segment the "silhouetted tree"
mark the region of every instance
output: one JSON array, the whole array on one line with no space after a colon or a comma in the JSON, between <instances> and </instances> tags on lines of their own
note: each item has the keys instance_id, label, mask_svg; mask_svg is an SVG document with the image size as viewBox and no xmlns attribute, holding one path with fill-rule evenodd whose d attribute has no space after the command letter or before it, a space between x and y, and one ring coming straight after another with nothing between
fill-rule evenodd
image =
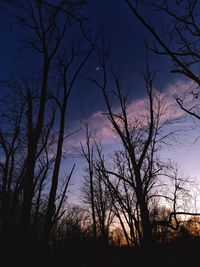
<instances>
[{"instance_id":1,"label":"silhouetted tree","mask_svg":"<svg viewBox=\"0 0 200 267\"><path fill-rule=\"evenodd\" d=\"M86 203L87 203L92 206L91 207L93 231L94 238L96 241L97 237L97 231L96 220L95 207L94 200L95 202L94 195L94 159L94 146L92 143L91 138L91 132L89 131L89 127L87 123L85 123L86 135L86 144L85 148L82 142L81 145L81 152L83 156L87 162L87 170L86 168L87 176L85 177L85 181L82 189ZM89 190L87 190L88 184L89 186Z\"/></svg>"},{"instance_id":2,"label":"silhouetted tree","mask_svg":"<svg viewBox=\"0 0 200 267\"><path fill-rule=\"evenodd\" d=\"M60 101L58 98L54 98L58 106L60 112L60 116L59 135L57 142L56 154L54 168L52 177L52 181L47 210L44 232L44 243L48 243L49 238L52 224L53 211L55 203L59 174L60 167L62 156L63 143L65 138L66 138L65 134L65 130L66 116L67 106L70 94L78 75L87 61L89 57L95 48L94 43L88 50L82 58L77 58L80 52L79 47L72 47L71 53L69 55L66 53L65 57L59 58L58 65L58 69L60 73L59 80L59 85L63 90ZM69 73L71 66L76 59L76 66L75 70L70 72L70 78Z\"/></svg>"},{"instance_id":3,"label":"silhouetted tree","mask_svg":"<svg viewBox=\"0 0 200 267\"><path fill-rule=\"evenodd\" d=\"M1 204L1 228L0 230L4 238L2 239L5 241L9 234L9 231L11 231L10 224L16 222L16 219L14 215L13 208L16 205L15 202L19 197L19 188L21 185L22 176L18 173L17 169L20 168L19 159L19 155L22 151L23 145L22 135L21 131L22 119L24 111L23 100L21 99L21 103L17 103L17 101L10 97L10 104L7 103L8 110L5 109L5 104L1 106L1 111L2 119L1 117L0 136L0 155L1 153L0 172ZM21 164L23 165L24 161L21 157Z\"/></svg>"},{"instance_id":4,"label":"silhouetted tree","mask_svg":"<svg viewBox=\"0 0 200 267\"><path fill-rule=\"evenodd\" d=\"M138 118L134 120L128 112L128 108L129 108L126 95L122 93L122 87L120 81L120 74L114 72L113 68L109 68L107 65L107 59L104 53L100 59L100 64L102 69L103 81L101 82L93 79L89 79L100 88L104 97L108 112L106 114L114 130L121 140L123 148L126 153L122 154L126 157L127 176L124 176L119 168L119 173L115 171L111 171L107 168L104 170L109 174L115 176L121 182L125 182L126 186L124 189L126 191L128 187L131 188L137 203L139 209L139 213L142 230L142 242L144 246L148 246L152 241L152 228L149 211L149 197L154 187L159 173L163 167L162 163L157 161L156 154L160 141L168 137L168 135L160 137L161 129L168 124L171 118L165 119L163 124L161 117L164 115L164 109L161 105L160 100L153 91L153 80L155 74L150 72L147 63L147 71L143 76L147 94L148 108L146 113L140 120ZM108 74L110 74L114 81L115 90L113 92L119 104L119 111L114 112L107 90L107 86ZM112 188L112 183L108 183Z\"/></svg>"},{"instance_id":5,"label":"silhouetted tree","mask_svg":"<svg viewBox=\"0 0 200 267\"><path fill-rule=\"evenodd\" d=\"M101 171L101 169L99 165L103 165L102 156L102 150L99 144L92 138L91 133L88 132L88 126L86 123L86 147L85 149L83 143L81 144L83 157L84 156L88 163L87 174L85 177L82 188L83 198L84 203L91 206L92 211L93 231L96 230L96 238L101 241L104 245L108 244L109 240L109 235L110 227L113 221L115 214L113 211L113 199L110 194L110 191L104 181L105 181L103 176L105 173ZM95 221L95 230L94 227L94 219Z\"/></svg>"},{"instance_id":6,"label":"silhouetted tree","mask_svg":"<svg viewBox=\"0 0 200 267\"><path fill-rule=\"evenodd\" d=\"M198 72L199 56L200 58L199 49L199 39L200 35L199 18L199 11L200 5L199 1L188 1L186 0L173 2L168 0L164 1L155 0L145 1L135 1L125 0L132 12L150 33L153 38L152 44L146 42L146 46L155 53L161 55L168 56L172 62L171 73L178 73L189 80L189 84L183 93L179 91L175 94L175 98L180 108L193 117L199 120L200 119L199 112L199 91L200 81ZM144 15L147 8L153 12L151 17L159 19L161 23L155 23L148 17Z\"/></svg>"},{"instance_id":7,"label":"silhouetted tree","mask_svg":"<svg viewBox=\"0 0 200 267\"><path fill-rule=\"evenodd\" d=\"M40 74L35 78L34 74L34 83L27 78L22 77L18 79L18 89L22 92L24 99L24 124L26 125L24 139L26 146L24 151L25 157L25 163L23 167L22 182L20 183L22 198L19 225L19 234L27 240L32 220L33 203L35 206L33 224L35 225L38 217L41 198L41 194L46 177L51 175L50 168L51 164L53 167L52 177L45 218L43 240L46 245L49 239L53 222L60 211L63 200L61 196L61 202L56 203L56 196L59 179L59 173L63 150L63 143L66 137L65 132L66 113L70 92L76 81L79 73L87 61L94 49L95 45L87 39L88 47L83 54L77 40L75 40L76 45L72 45L68 42L65 42L65 48L66 52L62 52L64 41L66 41L66 34L73 28L70 26L77 24L79 29L83 34L85 39L87 36L82 26L83 18L79 12L86 1L61 1L54 3L43 1L27 1L18 2L6 1L1 2L1 8L15 15L17 25L24 27L25 38L21 42L34 53L41 58L41 65ZM53 126L54 128L59 119L58 134L53 136ZM47 151L47 146L51 147L51 152ZM11 87L10 82L3 84ZM55 211L56 204L58 204L57 210ZM56 89L50 89L50 85ZM63 195L66 191L66 186L63 192ZM65 185L69 184L67 179ZM50 74L55 77L53 80ZM53 153L54 160L51 159Z\"/></svg>"},{"instance_id":8,"label":"silhouetted tree","mask_svg":"<svg viewBox=\"0 0 200 267\"><path fill-rule=\"evenodd\" d=\"M65 216L61 219L57 226L58 241L61 240L64 247L70 248L70 246L77 246L82 242L86 242L86 241L91 239L92 235L91 228L91 222L89 217L87 211L80 206L78 205L71 205L67 207Z\"/></svg>"},{"instance_id":9,"label":"silhouetted tree","mask_svg":"<svg viewBox=\"0 0 200 267\"><path fill-rule=\"evenodd\" d=\"M199 11L200 5L199 1L178 1L174 2L166 0L166 1L153 0L147 1L135 1L125 0L134 16L142 23L142 25L146 28L153 38L152 44L146 41L146 45L149 50L160 55L168 56L172 63L171 73L177 73L183 76L187 81L184 91L178 89L174 96L180 108L191 116L199 120L200 119L199 112L199 88L200 82L198 70L199 58L199 28ZM151 20L149 16L145 16L146 7L147 8L153 12L152 17L159 19L161 23L156 23ZM182 214L174 211L171 215L170 218L174 217L176 222L176 214ZM183 215L193 215L190 212L185 211ZM194 216L198 216L198 212L193 214Z\"/></svg>"}]
</instances>

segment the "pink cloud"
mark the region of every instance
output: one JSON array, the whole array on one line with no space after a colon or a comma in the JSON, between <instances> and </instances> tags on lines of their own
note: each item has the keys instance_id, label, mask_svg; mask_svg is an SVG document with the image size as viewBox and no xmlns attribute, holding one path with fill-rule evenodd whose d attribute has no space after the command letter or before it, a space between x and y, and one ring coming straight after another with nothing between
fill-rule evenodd
<instances>
[{"instance_id":1,"label":"pink cloud","mask_svg":"<svg viewBox=\"0 0 200 267\"><path fill-rule=\"evenodd\" d=\"M155 91L154 100L154 109L156 110L159 104L159 100L161 100L162 105L160 110L161 114L161 123L169 120L178 119L184 116L185 113L179 108L173 95L178 93L183 94L187 92L189 87L191 90L192 82L185 82L180 80L174 84L169 84L163 92L159 92ZM116 142L119 138L113 129L111 124L107 117L104 111L99 110L91 115L87 120L89 127L92 131L97 139L97 140L101 140L102 144L106 145ZM148 111L148 100L146 96L142 99L135 100L128 104L127 113L130 123L134 123L136 120L145 125L147 121ZM85 144L85 133L84 129L82 129L69 139L67 141L67 146L80 147L80 143ZM113 108L113 113L120 115L120 107ZM119 119L116 119L119 125L123 123ZM191 96L189 100L187 98L188 103L192 100Z\"/></svg>"},{"instance_id":2,"label":"pink cloud","mask_svg":"<svg viewBox=\"0 0 200 267\"><path fill-rule=\"evenodd\" d=\"M118 137L117 135L112 128L110 123L106 115L101 111L97 111L85 120L88 124L89 128L92 133L93 137L98 141L105 145L110 144L115 142ZM71 151L71 147L76 149L80 148L81 143L84 147L86 141L85 138L85 130L83 126L79 131L66 140L66 145L67 149Z\"/></svg>"},{"instance_id":3,"label":"pink cloud","mask_svg":"<svg viewBox=\"0 0 200 267\"><path fill-rule=\"evenodd\" d=\"M186 107L190 109L191 105L196 105L197 100L195 100L193 94L190 92L195 92L197 88L197 85L192 81L187 80L189 81L178 80L177 82L173 84L169 84L166 88L166 89L162 94L165 98L167 109L167 111L163 117L166 120L170 118L175 119L181 118L187 114L181 109L176 101L174 96L179 97L183 100L185 108Z\"/></svg>"}]
</instances>

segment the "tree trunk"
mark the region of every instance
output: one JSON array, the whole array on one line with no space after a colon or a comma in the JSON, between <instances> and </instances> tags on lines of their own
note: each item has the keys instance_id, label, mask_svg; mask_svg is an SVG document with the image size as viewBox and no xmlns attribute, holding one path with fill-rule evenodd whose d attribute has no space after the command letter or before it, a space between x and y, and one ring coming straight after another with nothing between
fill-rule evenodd
<instances>
[{"instance_id":1,"label":"tree trunk","mask_svg":"<svg viewBox=\"0 0 200 267\"><path fill-rule=\"evenodd\" d=\"M141 246L144 248L149 248L152 244L153 241L152 236L152 229L149 215L149 211L147 205L147 204L144 199L144 197L143 195L140 199L139 205L140 209L140 213L142 228L143 234L141 242Z\"/></svg>"},{"instance_id":2,"label":"tree trunk","mask_svg":"<svg viewBox=\"0 0 200 267\"><path fill-rule=\"evenodd\" d=\"M57 146L57 150L52 180L47 210L45 221L45 224L43 236L43 242L44 246L48 245L52 227L52 220L55 210L55 202L57 189L58 181L60 166L62 155L63 140L64 134L65 119L65 115L66 105L67 99L64 99L63 106L61 111L60 126L59 137Z\"/></svg>"}]
</instances>

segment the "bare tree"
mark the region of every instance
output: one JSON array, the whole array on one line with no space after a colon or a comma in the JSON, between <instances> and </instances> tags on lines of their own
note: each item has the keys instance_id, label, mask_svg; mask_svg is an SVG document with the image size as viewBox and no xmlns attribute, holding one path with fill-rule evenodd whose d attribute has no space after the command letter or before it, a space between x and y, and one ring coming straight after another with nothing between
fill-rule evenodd
<instances>
[{"instance_id":1,"label":"bare tree","mask_svg":"<svg viewBox=\"0 0 200 267\"><path fill-rule=\"evenodd\" d=\"M1 2L1 7L14 15L16 24L24 29L25 37L22 41L24 47L29 49L39 57L41 58L41 68L39 74L32 73L32 79L25 78L21 75L19 89L22 93L25 100L25 112L24 120L26 125L24 138L25 148L25 164L23 168L22 182L20 184L20 188L22 195L22 199L19 226L19 234L27 240L30 227L31 215L36 194L38 191L35 218L37 218L38 211L44 180L48 172L50 158L46 161L45 165L41 166L42 157L46 158L45 153L46 146L50 145L54 148L55 156L53 163L53 170L47 208L43 238L45 243L48 243L53 221L58 183L59 173L63 150L63 143L66 137L65 132L66 111L70 93L74 85L81 70L87 61L94 49L95 45L87 38L88 50L83 52L80 47L76 39L76 45L71 45L66 39L66 34L72 25L77 24L84 37L87 37L82 25L83 19L79 11L85 3L85 1L59 1L55 3L51 3L47 1L19 1L18 2L6 1ZM58 134L55 138L57 143L51 144L50 139L53 133L53 127L55 127L55 121L59 120ZM61 52L61 48L63 52L63 41L65 41L65 47L66 53ZM56 88L50 89L50 84ZM60 203L56 213L60 210ZM60 92L56 94L56 89ZM51 79L54 75L55 79Z\"/></svg>"},{"instance_id":2,"label":"bare tree","mask_svg":"<svg viewBox=\"0 0 200 267\"><path fill-rule=\"evenodd\" d=\"M87 241L86 240L91 238L91 233L90 224L91 222L85 209L78 205L68 205L65 216L61 219L57 225L57 229L58 241L61 241L65 247L70 248L74 246L74 244L77 249L77 247L81 242Z\"/></svg>"},{"instance_id":3,"label":"bare tree","mask_svg":"<svg viewBox=\"0 0 200 267\"><path fill-rule=\"evenodd\" d=\"M146 42L146 46L152 51L157 54L167 56L169 57L172 63L171 72L180 74L189 80L190 82L186 91L175 94L175 98L180 108L193 117L199 120L200 119L199 112L199 91L200 81L198 72L199 56L200 58L199 49L200 26L198 21L199 15L199 11L200 5L199 1L179 1L173 2L168 0L164 1L155 0L149 1L135 1L125 0L132 12L150 33L153 38L153 42L150 44ZM144 15L146 8L153 11L152 17L160 19L160 23L155 24Z\"/></svg>"},{"instance_id":4,"label":"bare tree","mask_svg":"<svg viewBox=\"0 0 200 267\"><path fill-rule=\"evenodd\" d=\"M97 234L96 217L95 213L94 194L94 147L91 143L91 133L89 130L88 124L86 123L85 122L86 134L86 147L85 149L83 143L81 143L81 152L84 158L86 159L87 163L87 168L86 170L87 174L82 190L87 202L89 202L89 205L91 205L92 220L93 230L94 239L96 240L97 238ZM89 183L89 191L88 193L87 187ZM89 177L89 182L87 178L87 177ZM87 197L86 195L87 193Z\"/></svg>"},{"instance_id":5,"label":"bare tree","mask_svg":"<svg viewBox=\"0 0 200 267\"><path fill-rule=\"evenodd\" d=\"M142 237L140 221L137 201L136 197L135 192L131 186L125 180L121 180L116 177L116 181L111 185L109 182L109 187L115 197L115 207L116 213L122 227L124 234L126 238L126 241L129 246L136 246L139 244ZM118 175L127 179L129 179L129 167L131 167L126 164L129 163L129 158L126 151L121 150L115 151L113 160L114 164L113 168L118 171Z\"/></svg>"},{"instance_id":6,"label":"bare tree","mask_svg":"<svg viewBox=\"0 0 200 267\"><path fill-rule=\"evenodd\" d=\"M165 165L157 156L158 149L161 148L163 143L167 142L168 138L172 137L172 131L163 135L162 130L173 122L172 118L163 118L166 111L166 103L159 93L154 92L153 87L153 82L155 74L150 71L147 63L146 72L142 74L145 84L147 95L147 106L146 113L139 117L139 113L135 119L133 115L129 114L129 107L126 92L123 95L123 90L120 79L120 73L115 72L112 67L108 67L107 58L104 53L100 59L100 63L102 70L103 81L101 82L94 79L89 79L101 90L105 100L107 110L106 114L114 130L121 140L122 146L122 153L124 160L118 158L118 163L114 171L105 166L104 173L112 177L115 177L118 181L115 187L106 175L106 183L113 193L114 192L118 199L124 207L126 211L131 217L132 222L140 238L140 243L145 247L150 245L152 241L152 224L150 216L150 199L155 187L158 186L159 176ZM118 108L113 109L110 96L108 92L108 73L113 79L115 89L111 91L118 102ZM132 209L130 202L134 199L136 210ZM123 187L124 197L118 190ZM135 231L130 229L133 237ZM132 227L132 223L128 226ZM115 155L119 156L119 153Z\"/></svg>"},{"instance_id":7,"label":"bare tree","mask_svg":"<svg viewBox=\"0 0 200 267\"><path fill-rule=\"evenodd\" d=\"M93 229L94 237L102 242L103 245L108 244L109 238L110 227L113 221L115 214L113 211L113 199L110 194L110 190L105 183L105 178L103 177L105 174L100 166L104 164L102 158L102 150L99 144L92 138L91 133L88 128L88 124L86 122L86 149L82 142L81 146L82 150L82 154L87 161L88 167L86 170L87 173L84 180L82 188L83 198L84 203L91 206L92 219L93 225Z\"/></svg>"},{"instance_id":8,"label":"bare tree","mask_svg":"<svg viewBox=\"0 0 200 267\"><path fill-rule=\"evenodd\" d=\"M0 151L2 159L0 163L1 174L0 177L0 188L2 197L1 198L1 231L4 236L8 236L10 230L11 217L13 221L12 211L13 201L15 200L14 196L18 199L18 194L17 189L19 184L21 184L21 176L17 176L17 169L19 166L17 158L19 154L22 150L22 138L21 131L22 119L24 111L24 107L21 102L19 105L16 100L12 101L13 100L10 96L10 105L7 103L9 110L2 108L1 113L2 117L0 131Z\"/></svg>"},{"instance_id":9,"label":"bare tree","mask_svg":"<svg viewBox=\"0 0 200 267\"><path fill-rule=\"evenodd\" d=\"M57 99L59 98L54 98L58 106L60 113L60 118L59 135L57 143L55 163L52 177L52 181L47 210L45 225L44 238L44 243L48 243L50 233L52 224L51 224L55 202L60 167L62 156L63 143L65 138L66 138L65 133L65 128L66 116L67 106L70 94L76 80L80 72L90 56L94 50L96 44L93 44L88 50L82 58L77 59L80 53L79 48L73 47L72 48L70 55L66 54L65 57L59 58L58 66L60 74L59 81L61 81L61 85L63 90L61 100ZM71 75L71 80L69 74L71 66L75 60L77 65L74 71ZM77 60L79 63L77 64Z\"/></svg>"},{"instance_id":10,"label":"bare tree","mask_svg":"<svg viewBox=\"0 0 200 267\"><path fill-rule=\"evenodd\" d=\"M62 14L62 10L69 7L64 2L55 6L51 6L43 2L41 3L37 1L25 1L7 6L6 7L11 9L16 8L15 14L18 10L17 18L19 23L23 25L26 29L32 33L32 38L25 39L24 42L25 46L29 48L33 51L41 55L43 61L42 68L41 84L37 86L40 87L38 92L39 102L37 112L33 114L34 105L30 87L27 84L27 130L27 142L28 146L27 150L26 167L23 182L23 204L20 225L24 232L28 231L32 204L32 200L34 192L34 171L36 163L36 158L39 140L41 135L44 124L45 112L46 112L47 96L50 68L53 61L54 57L58 51L60 45L68 26L69 20L71 21L71 16L66 17L61 27L58 24L58 19Z\"/></svg>"}]
</instances>

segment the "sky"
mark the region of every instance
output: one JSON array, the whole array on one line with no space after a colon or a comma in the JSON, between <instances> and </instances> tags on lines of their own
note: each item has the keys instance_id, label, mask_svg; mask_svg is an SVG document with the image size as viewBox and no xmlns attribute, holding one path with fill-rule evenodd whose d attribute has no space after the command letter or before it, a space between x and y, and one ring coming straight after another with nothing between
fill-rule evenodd
<instances>
[{"instance_id":1,"label":"sky","mask_svg":"<svg viewBox=\"0 0 200 267\"><path fill-rule=\"evenodd\" d=\"M92 34L99 33L105 41L109 48L112 64L118 69L123 69L123 87L130 92L130 102L133 108L133 112L138 109L145 98L145 89L141 77L136 72L140 71L144 66L146 54L144 46L144 39L150 38L148 33L132 14L124 0L90 0L82 12L89 18L88 26ZM92 84L87 82L84 77L90 75L96 78L101 77L101 69L96 57L91 57L80 78L73 90L70 98L68 114L67 132L75 131L80 125L80 120L87 118L95 129L98 136L102 138L107 153L111 153L116 147L119 141L117 139L109 129L106 118L102 114L105 110L105 105L100 91ZM24 73L33 71L38 65L39 61L37 57L31 55L31 53L21 49L20 38L25 32L15 29L14 25L11 26L9 17L4 12L0 16L0 34L1 38L0 47L0 78L3 79L11 73ZM185 175L198 177L200 165L200 157L198 151L199 144L198 140L194 145L194 141L198 136L198 122L187 118L176 127L185 129L179 136L177 142L167 148L163 156L177 161L182 171ZM148 52L149 62L152 70L158 71L157 78L155 82L155 89L161 89L163 93L172 94L175 87L184 87L185 83L182 77L170 73L170 63L167 57L158 56ZM79 188L84 166L84 160L77 157L67 158L62 167L62 174L76 161L76 167L72 181L72 185L70 191L70 201L76 202ZM74 146L77 150L80 143L84 138L84 131L79 131L68 140L66 145L70 147L69 150L73 151Z\"/></svg>"}]
</instances>

